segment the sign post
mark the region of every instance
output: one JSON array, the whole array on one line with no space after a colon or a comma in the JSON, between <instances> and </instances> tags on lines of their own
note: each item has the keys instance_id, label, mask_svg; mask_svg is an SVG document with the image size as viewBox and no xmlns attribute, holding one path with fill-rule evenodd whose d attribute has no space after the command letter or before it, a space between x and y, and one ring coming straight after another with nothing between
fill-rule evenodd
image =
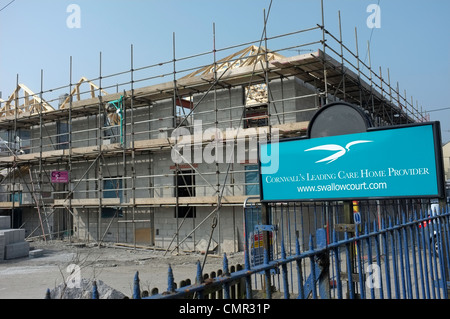
<instances>
[{"instance_id":1,"label":"sign post","mask_svg":"<svg viewBox=\"0 0 450 319\"><path fill-rule=\"evenodd\" d=\"M330 201L338 200L344 202L344 231L353 233L362 221L359 207L356 211L353 201L362 200L413 198L442 198L445 194L440 128L440 122L417 123L387 127L373 127L369 118L359 107L343 102L336 102L324 106L317 111L309 124L307 137L282 140L276 143L259 144L258 157L260 176L260 199L263 205L270 202L309 201ZM352 246L352 266L348 277L355 271L354 262L355 251ZM353 293L354 287L349 287Z\"/></svg>"}]
</instances>

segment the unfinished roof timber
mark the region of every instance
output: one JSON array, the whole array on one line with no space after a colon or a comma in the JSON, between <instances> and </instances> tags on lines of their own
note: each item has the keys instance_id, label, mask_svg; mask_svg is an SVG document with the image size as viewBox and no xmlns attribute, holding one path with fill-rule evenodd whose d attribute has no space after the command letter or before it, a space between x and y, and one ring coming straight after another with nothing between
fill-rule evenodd
<instances>
[{"instance_id":1,"label":"unfinished roof timber","mask_svg":"<svg viewBox=\"0 0 450 319\"><path fill-rule=\"evenodd\" d=\"M175 88L174 83L176 83L176 92L179 97L197 93L206 92L215 84L225 87L242 86L252 85L266 81L266 74L268 80L276 79L282 76L287 77L294 76L307 83L311 83L321 91L325 90L325 81L324 70L326 69L326 81L329 92L344 100L343 82L345 86L345 100L361 105L361 91L370 92L374 98L374 105L388 105L395 113L403 115L401 109L391 103L380 93L363 80L356 74L320 50L314 52L290 57L278 57L266 63L257 63L253 65L242 64L239 68L227 68L223 71L215 73L208 72L194 76L183 77L177 80L135 89L120 93L115 93L72 102L71 113L72 117L78 117L98 113L99 102L105 103L118 100L123 94L128 102L131 95L135 100L142 99L153 102L173 98ZM12 128L15 123L19 125L38 125L40 121L39 114L33 114L24 112L16 117L12 115L0 118L0 128ZM66 104L64 109L46 111L44 121L67 118L69 110ZM265 70L266 64L269 69Z\"/></svg>"},{"instance_id":2,"label":"unfinished roof timber","mask_svg":"<svg viewBox=\"0 0 450 319\"><path fill-rule=\"evenodd\" d=\"M281 54L276 53L266 49L262 47L258 47L254 45L248 47L230 55L220 60L213 64L206 66L187 75L180 79L191 78L197 76L204 76L209 74L213 74L218 72L222 72L233 69L241 68L247 66L252 66L257 64L284 58Z\"/></svg>"},{"instance_id":3,"label":"unfinished roof timber","mask_svg":"<svg viewBox=\"0 0 450 319\"><path fill-rule=\"evenodd\" d=\"M376 89L361 78L362 77L341 64L319 49L318 51L311 53L300 56L273 61L273 65L278 67L282 70L281 73L290 73L307 83L311 83L320 90L325 91L325 83L327 84L328 92L340 99L359 105L368 105L372 107L372 112L382 115L386 106L392 110L394 114L397 114L411 122L415 121L406 115L401 108L391 103ZM372 97L370 103L364 100L364 93Z\"/></svg>"},{"instance_id":4,"label":"unfinished roof timber","mask_svg":"<svg viewBox=\"0 0 450 319\"><path fill-rule=\"evenodd\" d=\"M76 97L76 100L79 101L81 100L80 86L84 83L88 84L90 88L89 93L90 91L91 98L95 98L95 90L100 91L104 94L107 95L108 93L97 86L86 78L85 77L81 77L79 81L75 85L70 94L68 94L64 101L60 105L59 109L65 109L69 107L70 105L70 101L74 97Z\"/></svg>"},{"instance_id":5,"label":"unfinished roof timber","mask_svg":"<svg viewBox=\"0 0 450 319\"><path fill-rule=\"evenodd\" d=\"M23 84L18 84L16 88L12 93L9 98L5 101L1 100L1 103L4 104L0 109L0 117L15 116L15 115L30 114L42 112L54 111L54 109L49 103L42 99L25 85Z\"/></svg>"}]
</instances>

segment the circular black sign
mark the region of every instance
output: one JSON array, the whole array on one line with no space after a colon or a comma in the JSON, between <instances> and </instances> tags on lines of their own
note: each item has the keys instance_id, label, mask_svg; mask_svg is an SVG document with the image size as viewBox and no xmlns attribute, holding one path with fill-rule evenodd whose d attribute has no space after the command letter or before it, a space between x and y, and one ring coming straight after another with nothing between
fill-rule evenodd
<instances>
[{"instance_id":1,"label":"circular black sign","mask_svg":"<svg viewBox=\"0 0 450 319\"><path fill-rule=\"evenodd\" d=\"M371 121L367 114L365 114L363 110L356 106L345 102L333 102L324 106L317 111L311 120L308 127L308 137L311 138L340 135L366 132L368 128L372 126Z\"/></svg>"}]
</instances>

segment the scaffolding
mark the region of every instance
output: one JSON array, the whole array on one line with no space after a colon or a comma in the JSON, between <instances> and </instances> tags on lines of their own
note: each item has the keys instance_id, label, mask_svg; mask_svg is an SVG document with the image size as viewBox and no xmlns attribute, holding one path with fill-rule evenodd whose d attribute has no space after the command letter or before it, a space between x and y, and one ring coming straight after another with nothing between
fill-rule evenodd
<instances>
[{"instance_id":1,"label":"scaffolding","mask_svg":"<svg viewBox=\"0 0 450 319\"><path fill-rule=\"evenodd\" d=\"M99 55L99 75L92 79L82 78L73 85L72 57L69 66L69 85L44 91L42 70L40 92L36 94L18 81L16 89L6 101L0 100L0 134L5 146L0 157L1 181L0 209L26 228L29 239L36 236L46 239L62 236L101 243L106 240L133 243L134 247L144 238L147 245L155 247L158 228L155 224L155 210L166 208L165 215L175 213L176 227L163 240L165 249L179 249L187 240L197 242L196 234L201 227L206 235L222 222L220 212L223 207L229 207L234 239L238 237L236 224L246 198L257 183L245 181L245 175L257 171L249 164L256 164L255 157L237 161L217 161L204 170L195 162L173 163L166 157L176 149L179 139L170 135L179 127L191 133L192 150L199 146L202 151L215 137L196 134L196 120L202 119L202 130L226 131L220 143L247 141L264 136L269 141L275 128L281 137L305 136L309 120L319 107L333 101L346 101L359 106L368 114L376 126L397 125L430 120L400 89L399 84L391 85L389 68L385 76L371 67L369 44L367 64L360 58L355 28L355 53L342 40L341 21L339 12L339 35L335 36L325 28L323 17L320 25L271 37L264 32L261 39L224 48L216 48L214 25L212 50L181 58L176 56L175 33L173 37L173 58L167 61L138 68L134 64L133 46L130 47L130 69L122 72L106 75L102 73L102 54ZM308 93L288 94L288 83L301 83ZM52 180L53 172L67 172L67 181ZM234 92L240 90L243 99L234 99ZM300 44L298 38L317 39ZM293 51L308 53L288 56ZM116 234L111 234L112 225L116 225ZM160 169L161 163L165 163L165 170Z\"/></svg>"}]
</instances>

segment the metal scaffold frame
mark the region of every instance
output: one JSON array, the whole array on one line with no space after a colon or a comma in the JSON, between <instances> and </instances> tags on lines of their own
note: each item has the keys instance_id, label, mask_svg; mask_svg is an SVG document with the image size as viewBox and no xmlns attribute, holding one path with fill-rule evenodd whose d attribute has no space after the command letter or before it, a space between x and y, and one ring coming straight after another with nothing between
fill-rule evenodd
<instances>
[{"instance_id":1,"label":"metal scaffold frame","mask_svg":"<svg viewBox=\"0 0 450 319\"><path fill-rule=\"evenodd\" d=\"M207 221L212 221L211 238L216 226L221 223L220 208L226 206L240 207L247 197L237 190L236 176L246 173L231 160L224 166L216 162L209 172L201 172L196 164L173 164L172 174L158 172L151 159L148 163L149 174L142 174L136 170L141 155L152 155L174 150L177 139L167 136L171 130L182 127L188 129L195 140L194 118L212 113L211 122L203 122L203 128L221 129L225 125L230 128L230 135L223 140L249 140L252 133L264 134L269 141L273 127L279 129L281 137L304 136L308 121L286 121L287 117L313 111L332 100L347 101L363 108L377 126L404 124L429 120L413 101L401 94L398 83L392 88L389 68L386 78L372 68L368 43L368 64L361 60L358 50L357 30L355 29L356 54L343 42L339 12L339 36L333 35L325 26L322 4L322 23L309 28L271 37L267 37L268 14L264 13L264 29L259 40L223 48L216 48L215 24L213 27L213 43L211 51L180 58L176 56L175 35L173 33L173 56L171 60L138 68L134 64L133 46L130 47L130 69L110 75L102 74L102 52L99 56L99 77L92 79L82 78L73 85L72 57L70 58L69 85L44 91L44 74L41 70L41 91L36 94L17 80L16 89L6 101L0 100L0 131L5 132L5 145L10 146L8 155L0 157L0 167L2 171L0 208L16 214L16 208L36 208L41 221L28 237L33 237L40 228L42 238L51 238L56 234L66 234L70 239L74 231L74 209L98 209L96 240L88 234L86 239L101 244L120 213L127 217L120 221L127 233L130 222L136 234L136 224L153 222L155 207L175 207L176 228L167 251L178 249L185 240L193 235ZM179 231L187 216L180 216L178 207L195 207L211 207L211 212L199 222L194 217L191 231L183 237ZM312 88L313 94L285 98L283 84L293 77ZM313 97L316 105L309 109L285 110L285 103ZM55 169L69 171L67 184L51 184L50 171ZM171 113L152 118L150 114L164 101L171 101ZM267 114L246 116L246 109L267 103ZM239 105L231 101L232 89L244 88L245 99ZM56 230L43 224L57 212L62 224ZM244 122L260 120L266 125L255 130L245 127ZM101 211L111 207L116 208L105 227ZM173 185L157 185L155 180L162 177L174 179ZM317 37L315 41L298 43L298 34ZM282 97L274 97L272 82L280 83ZM190 196L178 196L179 180L188 191ZM217 96L225 92L230 98L226 108ZM148 217L142 219L136 217L140 208L148 209ZM84 120L89 127L74 131L74 124ZM229 120L224 124L219 117L219 112L230 112ZM309 53L286 57L286 52L303 50ZM23 198L28 194L34 198L27 203L17 199L18 193ZM115 185L116 196L108 196L112 191L104 185ZM38 135L25 137L22 133L32 129ZM280 41L287 43L281 48L269 48L273 42L275 46ZM155 124L171 122L170 127L162 128ZM200 139L200 145L206 145L211 139ZM241 117L232 117L233 111L240 112ZM147 118L141 116L140 110L146 110ZM158 81L166 77L173 78L163 83ZM27 176L30 176L32 188L28 186ZM161 189L173 196L163 196ZM59 100L59 108L51 106ZM88 215L87 228L92 223ZM210 96L213 104L205 102ZM205 104L215 106L206 110ZM89 90L82 91L82 87L87 85ZM143 190L146 196L137 196ZM79 170L78 178L72 173ZM138 244L134 235L134 248ZM144 125L147 130L137 130Z\"/></svg>"}]
</instances>

